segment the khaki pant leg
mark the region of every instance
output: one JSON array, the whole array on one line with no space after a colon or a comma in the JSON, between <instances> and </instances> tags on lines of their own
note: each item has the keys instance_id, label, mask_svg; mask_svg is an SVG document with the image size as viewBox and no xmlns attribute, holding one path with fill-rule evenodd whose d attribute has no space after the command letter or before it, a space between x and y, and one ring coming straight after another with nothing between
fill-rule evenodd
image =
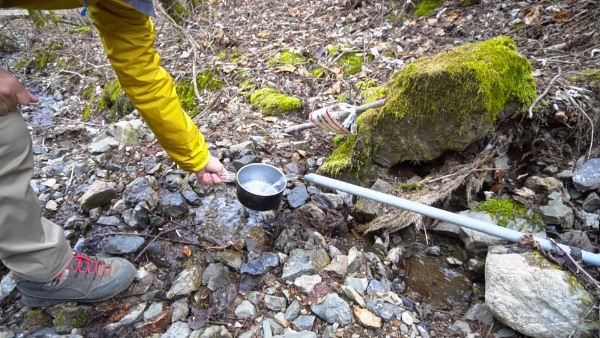
<instances>
[{"instance_id":1,"label":"khaki pant leg","mask_svg":"<svg viewBox=\"0 0 600 338\"><path fill-rule=\"evenodd\" d=\"M0 116L0 259L12 272L18 278L34 281L49 281L66 268L72 258L72 251L66 240L62 227L42 218L40 206L36 196L30 185L33 168L32 142L26 125L20 113L12 112L5 116Z\"/></svg>"}]
</instances>

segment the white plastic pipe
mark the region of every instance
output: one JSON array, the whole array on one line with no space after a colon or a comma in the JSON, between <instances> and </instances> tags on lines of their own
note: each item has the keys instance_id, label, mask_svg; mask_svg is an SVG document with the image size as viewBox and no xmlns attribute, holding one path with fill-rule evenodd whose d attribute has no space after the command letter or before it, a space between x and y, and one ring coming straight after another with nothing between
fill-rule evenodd
<instances>
[{"instance_id":1,"label":"white plastic pipe","mask_svg":"<svg viewBox=\"0 0 600 338\"><path fill-rule=\"evenodd\" d=\"M308 174L302 177L307 181L319 185L346 192L355 195L417 213L464 227L518 243L526 234L507 228L443 210L388 194L354 185L341 181L315 174ZM550 250L557 245L566 253L571 254L571 249L567 246L561 244L555 244L548 240L536 237L532 238L539 243L540 247L546 250ZM582 259L585 263L596 266L600 266L600 256L596 254L588 252L582 250Z\"/></svg>"}]
</instances>

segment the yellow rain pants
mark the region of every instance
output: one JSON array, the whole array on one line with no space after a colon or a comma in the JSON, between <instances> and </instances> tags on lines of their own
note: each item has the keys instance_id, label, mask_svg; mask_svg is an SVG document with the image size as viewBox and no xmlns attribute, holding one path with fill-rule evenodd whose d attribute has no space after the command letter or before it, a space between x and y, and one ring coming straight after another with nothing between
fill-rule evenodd
<instances>
[{"instance_id":1,"label":"yellow rain pants","mask_svg":"<svg viewBox=\"0 0 600 338\"><path fill-rule=\"evenodd\" d=\"M208 163L210 156L205 140L192 120L182 108L172 78L160 64L160 57L153 46L156 35L153 22L150 17L136 10L123 0L88 0L88 12L98 32L108 58L113 67L121 86L172 160L185 170L191 172L201 171ZM15 7L29 9L58 9L81 8L84 1L74 0L0 0L0 8Z\"/></svg>"}]
</instances>

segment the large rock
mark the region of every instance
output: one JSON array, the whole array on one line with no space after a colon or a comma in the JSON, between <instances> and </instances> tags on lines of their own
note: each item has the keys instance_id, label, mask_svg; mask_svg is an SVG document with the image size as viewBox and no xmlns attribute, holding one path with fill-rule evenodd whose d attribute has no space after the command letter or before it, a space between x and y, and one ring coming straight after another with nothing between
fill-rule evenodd
<instances>
[{"instance_id":1,"label":"large rock","mask_svg":"<svg viewBox=\"0 0 600 338\"><path fill-rule=\"evenodd\" d=\"M595 302L595 297L584 288L577 278L565 271L558 268L544 257L532 252L518 253L509 253L506 247L496 246L490 248L486 259L485 274L485 301L495 318L517 331L528 336L541 338L560 337L568 337L575 332L577 337L591 337L593 330L598 329L598 311L590 311Z\"/></svg>"},{"instance_id":2,"label":"large rock","mask_svg":"<svg viewBox=\"0 0 600 338\"><path fill-rule=\"evenodd\" d=\"M385 89L386 104L378 109L371 109L361 114L357 120L357 135L347 137L319 169L320 174L336 177L345 181L366 182L365 176L372 176L377 172L375 164L385 168L403 161L430 161L449 151L459 151L485 136L499 117L504 118L521 106L527 107L536 96L536 88L531 73L532 67L528 60L517 52L515 43L509 37L499 37L486 41L463 45L433 57L423 58L409 65L405 69L394 74Z\"/></svg>"}]
</instances>

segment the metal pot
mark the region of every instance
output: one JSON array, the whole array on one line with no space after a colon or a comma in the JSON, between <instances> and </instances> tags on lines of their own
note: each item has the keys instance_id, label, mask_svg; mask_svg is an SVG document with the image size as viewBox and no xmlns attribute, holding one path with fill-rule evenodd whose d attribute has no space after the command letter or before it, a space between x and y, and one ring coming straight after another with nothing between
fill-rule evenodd
<instances>
[{"instance_id":1,"label":"metal pot","mask_svg":"<svg viewBox=\"0 0 600 338\"><path fill-rule=\"evenodd\" d=\"M287 179L283 172L271 165L259 163L245 165L236 173L236 195L241 204L250 209L260 211L264 211L276 209L281 203L283 192L287 184Z\"/></svg>"}]
</instances>

